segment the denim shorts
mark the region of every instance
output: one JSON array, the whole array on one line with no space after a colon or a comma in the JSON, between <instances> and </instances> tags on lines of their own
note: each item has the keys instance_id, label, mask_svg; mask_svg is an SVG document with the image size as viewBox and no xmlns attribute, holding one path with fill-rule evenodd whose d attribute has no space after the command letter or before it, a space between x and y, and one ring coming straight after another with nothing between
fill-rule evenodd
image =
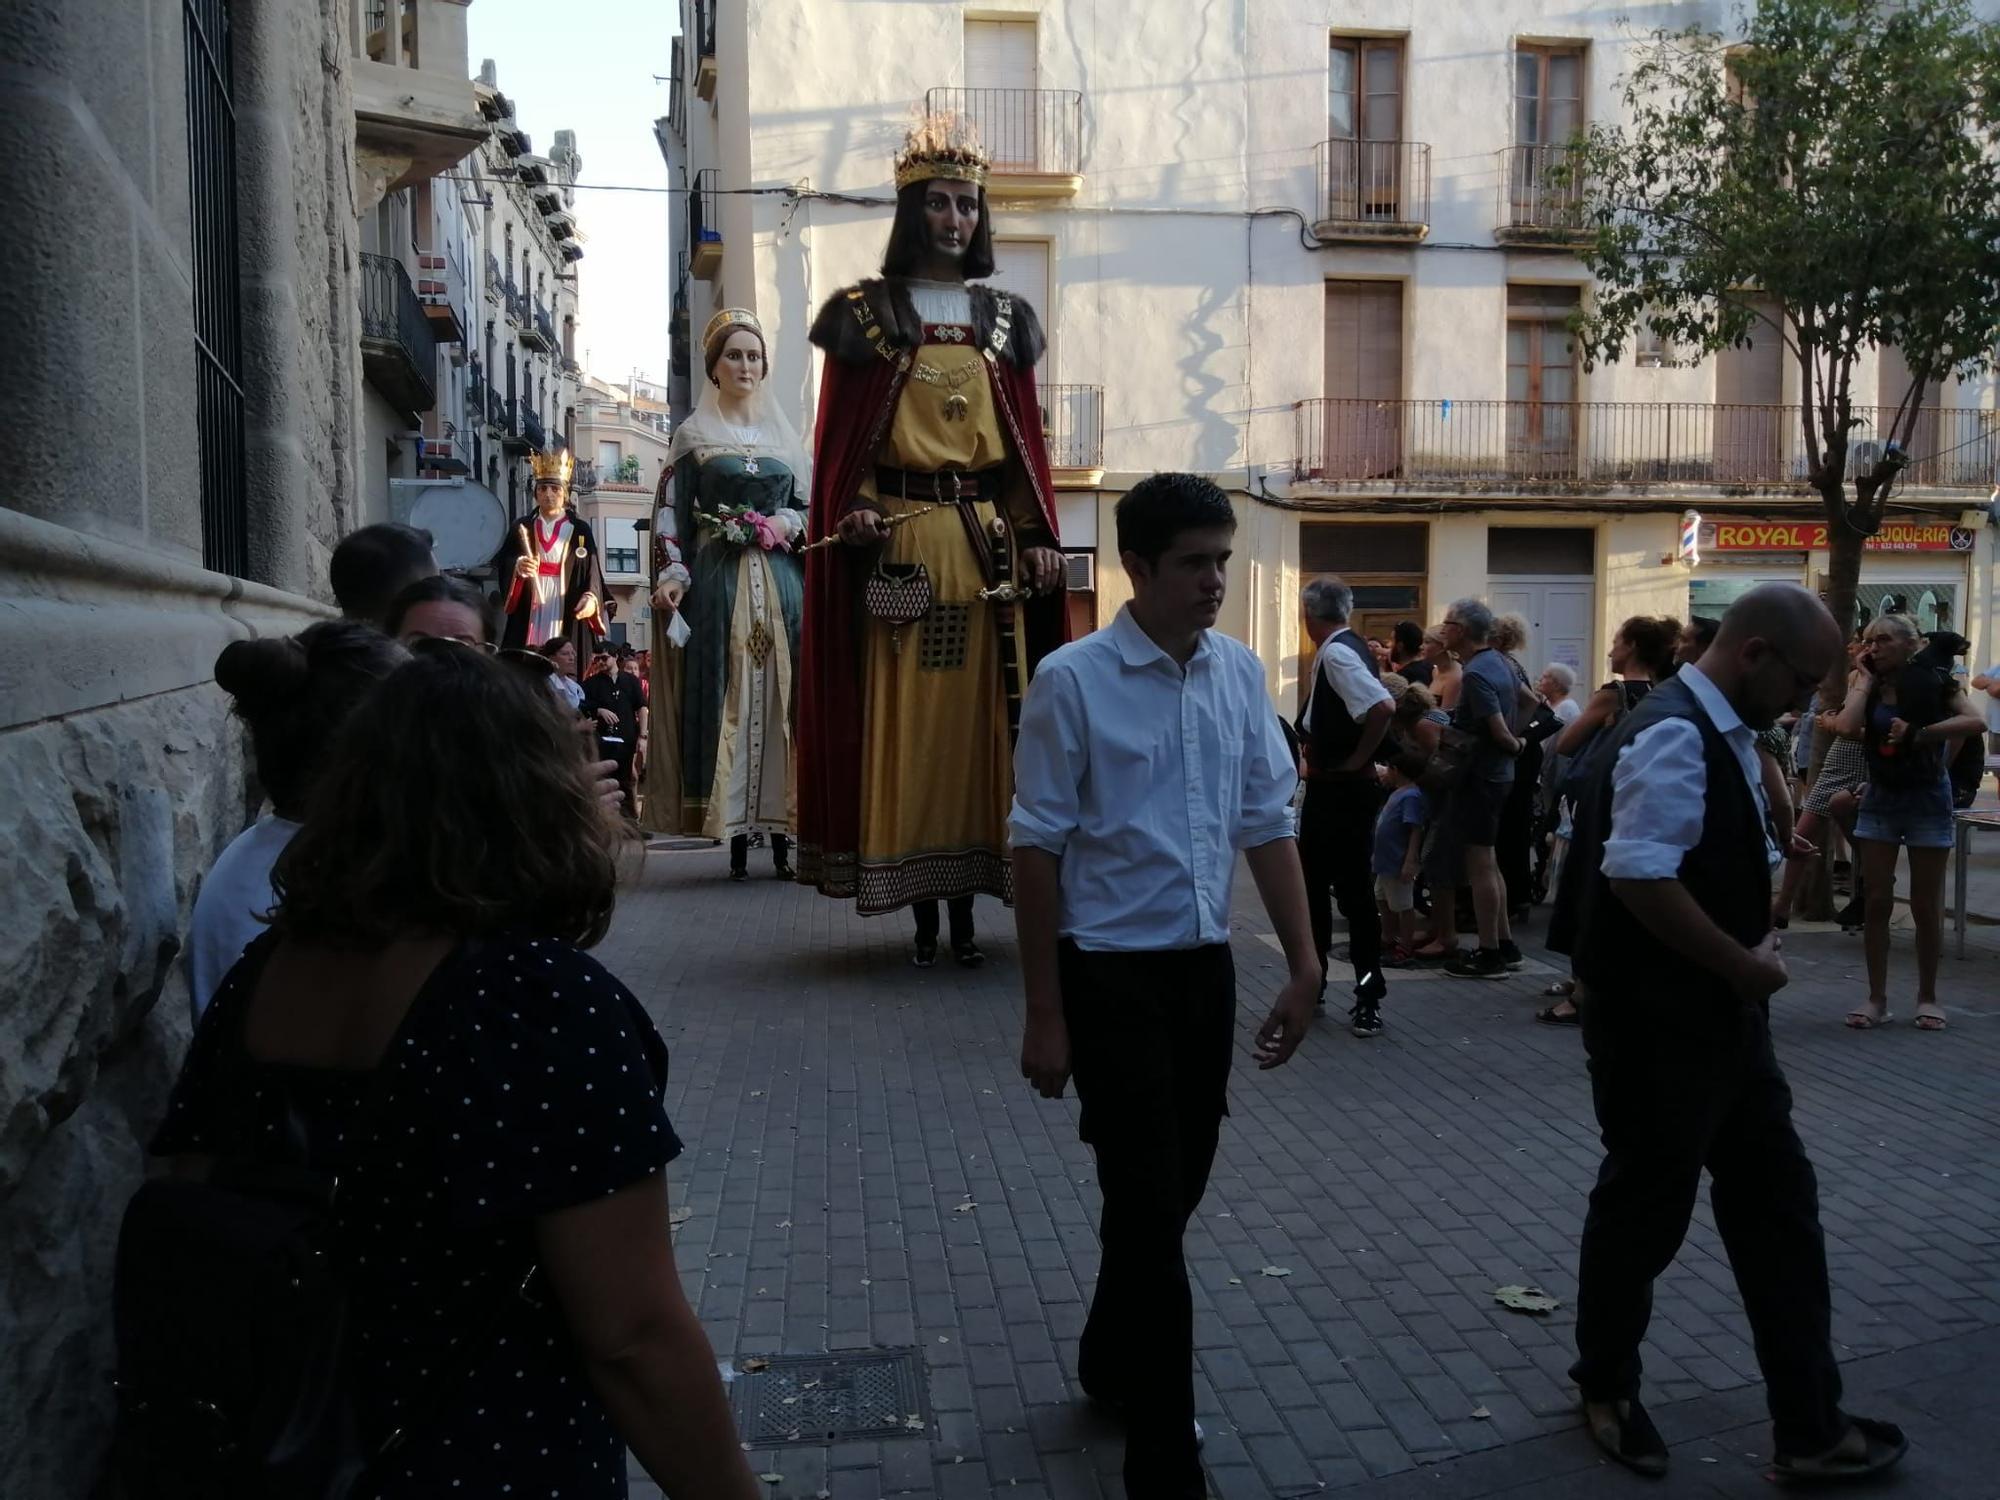
<instances>
[{"instance_id":1,"label":"denim shorts","mask_svg":"<svg viewBox=\"0 0 2000 1500\"><path fill-rule=\"evenodd\" d=\"M1955 842L1951 783L1943 774L1934 784L1919 787L1893 788L1870 784L1861 802L1854 831L1854 838L1915 848L1950 849Z\"/></svg>"}]
</instances>

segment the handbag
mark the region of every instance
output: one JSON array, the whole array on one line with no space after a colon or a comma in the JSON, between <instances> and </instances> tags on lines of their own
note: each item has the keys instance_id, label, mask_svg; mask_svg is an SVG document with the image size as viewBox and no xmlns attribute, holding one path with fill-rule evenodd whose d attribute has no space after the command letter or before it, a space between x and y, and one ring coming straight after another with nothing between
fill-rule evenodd
<instances>
[{"instance_id":1,"label":"handbag","mask_svg":"<svg viewBox=\"0 0 2000 1500\"><path fill-rule=\"evenodd\" d=\"M934 590L927 566L920 562L896 564L878 563L867 579L864 591L864 605L871 616L891 625L900 626L917 622L929 614L934 602Z\"/></svg>"},{"instance_id":2,"label":"handbag","mask_svg":"<svg viewBox=\"0 0 2000 1500\"><path fill-rule=\"evenodd\" d=\"M1417 783L1427 797L1437 799L1448 795L1464 777L1474 758L1480 742L1478 736L1455 725L1447 725L1442 728L1439 742Z\"/></svg>"}]
</instances>

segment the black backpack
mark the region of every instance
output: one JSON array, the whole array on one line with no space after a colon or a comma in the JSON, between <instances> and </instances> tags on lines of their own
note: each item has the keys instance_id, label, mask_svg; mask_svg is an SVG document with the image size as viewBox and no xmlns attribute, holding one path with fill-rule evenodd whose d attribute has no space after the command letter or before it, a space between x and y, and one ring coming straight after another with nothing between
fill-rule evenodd
<instances>
[{"instance_id":1,"label":"black backpack","mask_svg":"<svg viewBox=\"0 0 2000 1500\"><path fill-rule=\"evenodd\" d=\"M364 1442L354 1400L355 1341L350 1291L338 1251L335 1206L341 1183L334 1172L306 1166L305 1131L295 1112L280 1162L242 1151L219 1156L206 1179L163 1177L143 1183L128 1204L118 1242L113 1293L117 1400L113 1463L128 1500L366 1500L378 1491L385 1464L440 1413L461 1382L448 1377L434 1385L428 1410L381 1440ZM360 1117L347 1129L361 1139L386 1103L387 1074L375 1074ZM470 1339L460 1377L469 1376L498 1340L500 1308L484 1340ZM247 1064L238 1027L224 1067ZM248 1144L254 1135L245 1120L230 1138ZM525 1298L535 1273L531 1264L516 1293Z\"/></svg>"}]
</instances>

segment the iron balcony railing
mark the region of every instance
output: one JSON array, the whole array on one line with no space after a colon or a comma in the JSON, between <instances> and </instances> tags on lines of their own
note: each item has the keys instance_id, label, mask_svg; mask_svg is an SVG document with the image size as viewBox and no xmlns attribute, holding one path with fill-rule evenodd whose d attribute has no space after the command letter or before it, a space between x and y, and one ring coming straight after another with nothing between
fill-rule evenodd
<instances>
[{"instance_id":1,"label":"iron balcony railing","mask_svg":"<svg viewBox=\"0 0 2000 1500\"><path fill-rule=\"evenodd\" d=\"M572 478L572 488L578 493L590 493L598 489L599 475L596 461L584 460L575 465Z\"/></svg>"},{"instance_id":2,"label":"iron balcony railing","mask_svg":"<svg viewBox=\"0 0 2000 1500\"><path fill-rule=\"evenodd\" d=\"M517 410L519 432L535 450L542 451L548 447L545 430L538 414L524 403L520 403Z\"/></svg>"},{"instance_id":3,"label":"iron balcony railing","mask_svg":"<svg viewBox=\"0 0 2000 1500\"><path fill-rule=\"evenodd\" d=\"M1577 238L1587 233L1584 184L1580 173L1581 155L1569 145L1515 145L1500 151L1500 181L1499 230L1520 237L1540 235L1563 238Z\"/></svg>"},{"instance_id":4,"label":"iron balcony railing","mask_svg":"<svg viewBox=\"0 0 2000 1500\"><path fill-rule=\"evenodd\" d=\"M403 265L392 257L363 253L360 257L360 309L364 364L384 392L412 411L429 410L435 403L436 341L431 324Z\"/></svg>"},{"instance_id":5,"label":"iron balcony railing","mask_svg":"<svg viewBox=\"0 0 2000 1500\"><path fill-rule=\"evenodd\" d=\"M528 319L525 309L525 300L511 276L503 281L503 300L508 321L518 327L528 326Z\"/></svg>"},{"instance_id":6,"label":"iron balcony railing","mask_svg":"<svg viewBox=\"0 0 2000 1500\"><path fill-rule=\"evenodd\" d=\"M688 198L688 248L691 259L704 243L717 243L721 241L716 188L717 174L715 169L709 168L696 172Z\"/></svg>"},{"instance_id":7,"label":"iron balcony railing","mask_svg":"<svg viewBox=\"0 0 2000 1500\"><path fill-rule=\"evenodd\" d=\"M1038 387L1044 434L1048 448L1050 466L1055 469L1101 469L1103 465L1103 387L1092 385L1069 384L1044 384Z\"/></svg>"},{"instance_id":8,"label":"iron balcony railing","mask_svg":"<svg viewBox=\"0 0 2000 1500\"><path fill-rule=\"evenodd\" d=\"M992 171L998 175L1019 174L1078 176L1082 171L1081 93L1071 90L935 87L926 94L926 114L953 114L970 122L990 157Z\"/></svg>"},{"instance_id":9,"label":"iron balcony railing","mask_svg":"<svg viewBox=\"0 0 2000 1500\"><path fill-rule=\"evenodd\" d=\"M493 300L499 300L503 293L505 281L498 257L488 250L485 255L485 266L484 287L486 295Z\"/></svg>"},{"instance_id":10,"label":"iron balcony railing","mask_svg":"<svg viewBox=\"0 0 2000 1500\"><path fill-rule=\"evenodd\" d=\"M486 416L489 425L503 432L511 429L511 404L501 391L489 385L487 392Z\"/></svg>"},{"instance_id":11,"label":"iron balcony railing","mask_svg":"<svg viewBox=\"0 0 2000 1500\"><path fill-rule=\"evenodd\" d=\"M1550 403L1506 401L1316 399L1295 403L1295 479L1320 483L1581 485L1610 487L1681 484L1717 487L1800 488L1809 484L1808 461L1797 407L1695 403ZM1899 487L1989 490L2000 476L2000 410L1926 407L1918 412ZM1849 458L1849 475L1881 458L1896 408L1857 408Z\"/></svg>"},{"instance_id":12,"label":"iron balcony railing","mask_svg":"<svg viewBox=\"0 0 2000 1500\"><path fill-rule=\"evenodd\" d=\"M1342 226L1391 228L1407 226L1428 226L1430 221L1431 150L1428 144L1409 141L1372 141L1337 139L1323 142L1317 148L1318 186L1318 223Z\"/></svg>"},{"instance_id":13,"label":"iron balcony railing","mask_svg":"<svg viewBox=\"0 0 2000 1500\"><path fill-rule=\"evenodd\" d=\"M533 314L533 325L542 338L549 351L553 351L557 345L557 338L551 316L545 304L536 298Z\"/></svg>"},{"instance_id":14,"label":"iron balcony railing","mask_svg":"<svg viewBox=\"0 0 2000 1500\"><path fill-rule=\"evenodd\" d=\"M692 5L697 59L714 57L716 51L716 11L715 0L694 0Z\"/></svg>"},{"instance_id":15,"label":"iron balcony railing","mask_svg":"<svg viewBox=\"0 0 2000 1500\"><path fill-rule=\"evenodd\" d=\"M487 388L481 364L477 359L469 361L467 388L467 410L473 414L475 420L483 420L486 412L486 398Z\"/></svg>"}]
</instances>

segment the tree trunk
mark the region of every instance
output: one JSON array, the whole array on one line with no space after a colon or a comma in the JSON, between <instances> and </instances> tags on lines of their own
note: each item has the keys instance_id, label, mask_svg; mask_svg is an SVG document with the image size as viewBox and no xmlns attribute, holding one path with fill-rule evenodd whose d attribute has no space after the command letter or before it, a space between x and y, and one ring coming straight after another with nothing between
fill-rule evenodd
<instances>
[{"instance_id":1,"label":"tree trunk","mask_svg":"<svg viewBox=\"0 0 2000 1500\"><path fill-rule=\"evenodd\" d=\"M1823 493L1828 515L1829 567L1824 603L1841 628L1843 643L1851 632L1865 539L1845 524L1846 499L1842 487L1835 486L1831 494ZM1833 916L1832 839L1823 835L1819 840L1821 852L1797 900L1799 914L1808 920L1827 921ZM1819 706L1822 710L1838 710L1844 703L1848 666L1844 651L1820 689ZM1816 781L1831 742L1830 737L1816 732L1808 776Z\"/></svg>"}]
</instances>

